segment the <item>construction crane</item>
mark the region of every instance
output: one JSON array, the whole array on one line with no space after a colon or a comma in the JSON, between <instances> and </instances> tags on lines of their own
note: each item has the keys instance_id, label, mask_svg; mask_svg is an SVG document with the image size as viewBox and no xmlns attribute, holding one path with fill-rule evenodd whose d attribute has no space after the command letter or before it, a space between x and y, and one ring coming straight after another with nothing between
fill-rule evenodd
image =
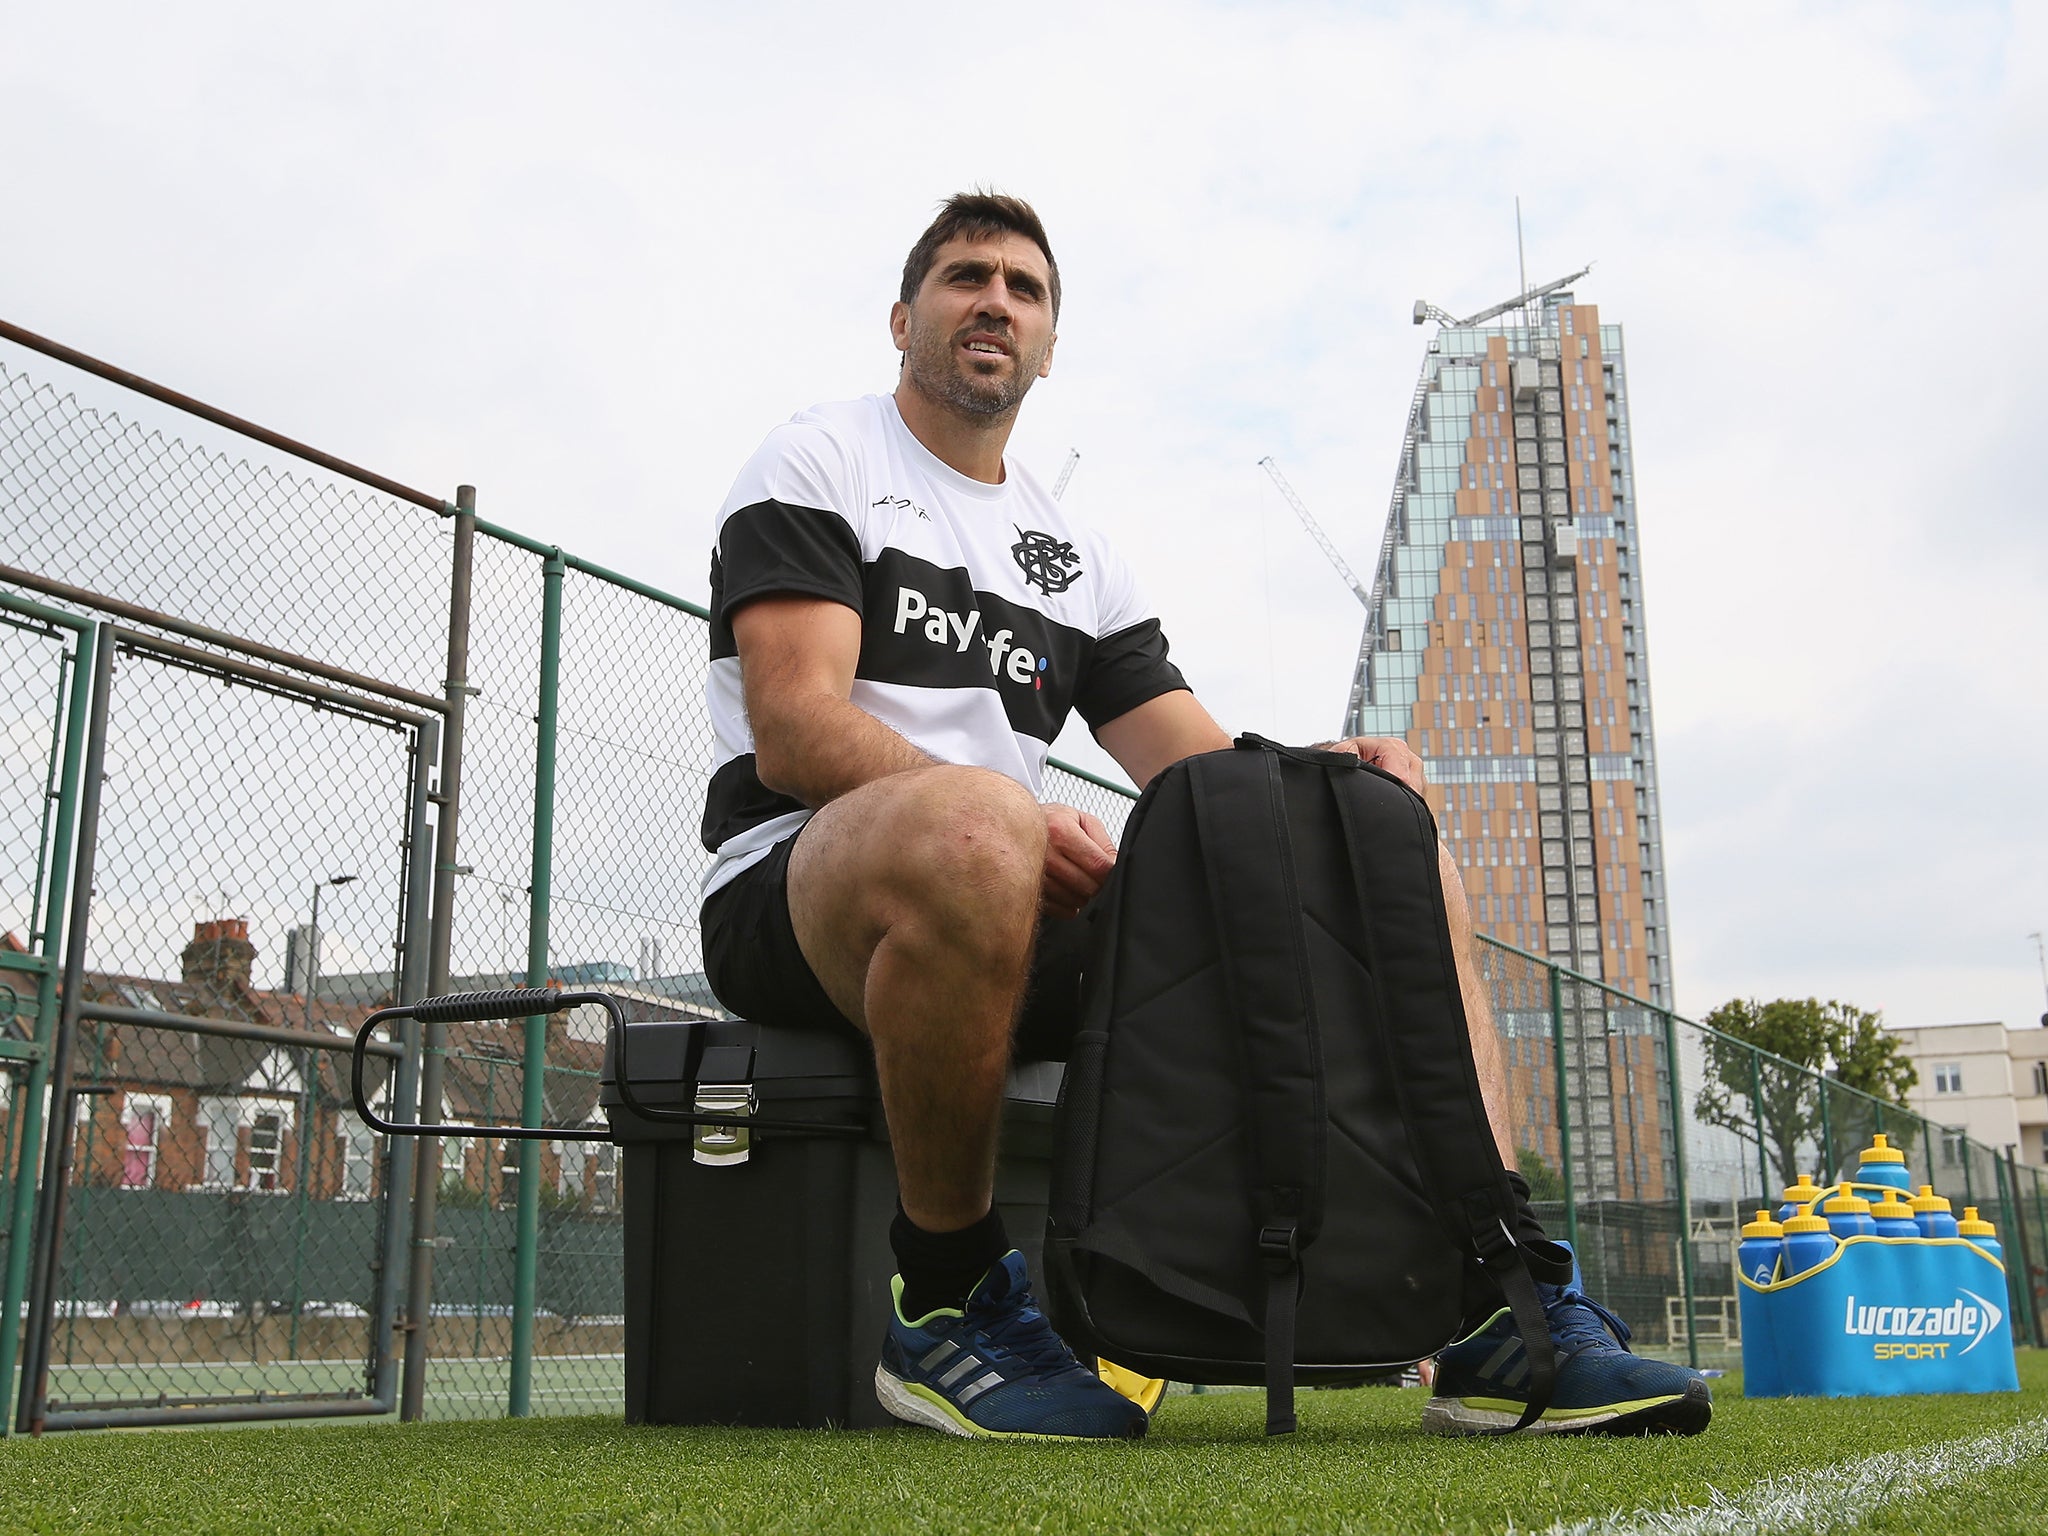
<instances>
[{"instance_id":1,"label":"construction crane","mask_svg":"<svg viewBox=\"0 0 2048 1536\"><path fill-rule=\"evenodd\" d=\"M1051 494L1055 500L1060 499L1071 478L1080 456L1077 449L1070 449L1069 454L1052 488Z\"/></svg>"},{"instance_id":2,"label":"construction crane","mask_svg":"<svg viewBox=\"0 0 2048 1536\"><path fill-rule=\"evenodd\" d=\"M1564 288L1588 274L1592 268L1590 262L1588 267L1565 277L1532 289L1463 319L1458 319L1428 301L1417 299L1413 309L1413 323L1419 326L1432 319L1446 327L1459 328L1475 326Z\"/></svg>"},{"instance_id":3,"label":"construction crane","mask_svg":"<svg viewBox=\"0 0 2048 1536\"><path fill-rule=\"evenodd\" d=\"M1267 473L1309 533L1361 602L1371 612L1370 595L1336 547L1282 474L1272 456L1268 455L1257 462Z\"/></svg>"}]
</instances>

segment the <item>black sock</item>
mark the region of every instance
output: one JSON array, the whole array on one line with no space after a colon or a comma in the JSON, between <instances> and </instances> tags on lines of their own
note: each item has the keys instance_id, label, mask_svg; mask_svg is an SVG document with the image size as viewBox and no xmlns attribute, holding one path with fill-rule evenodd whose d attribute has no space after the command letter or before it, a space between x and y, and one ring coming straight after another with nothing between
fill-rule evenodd
<instances>
[{"instance_id":1,"label":"black sock","mask_svg":"<svg viewBox=\"0 0 2048 1536\"><path fill-rule=\"evenodd\" d=\"M967 1227L949 1232L929 1232L913 1223L899 1206L890 1229L890 1241L903 1282L901 1309L904 1320L915 1321L940 1308L958 1309L989 1269L1011 1249L1000 1214L993 1206L985 1216Z\"/></svg>"}]
</instances>

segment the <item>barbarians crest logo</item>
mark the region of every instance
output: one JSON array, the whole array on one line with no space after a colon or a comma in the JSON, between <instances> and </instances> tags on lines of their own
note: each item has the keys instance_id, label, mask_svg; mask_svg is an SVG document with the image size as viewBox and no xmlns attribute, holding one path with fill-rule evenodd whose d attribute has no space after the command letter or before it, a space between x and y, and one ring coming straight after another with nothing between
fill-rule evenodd
<instances>
[{"instance_id":1,"label":"barbarians crest logo","mask_svg":"<svg viewBox=\"0 0 2048 1536\"><path fill-rule=\"evenodd\" d=\"M1049 596L1065 592L1082 574L1079 556L1071 543L1038 531L1027 531L1016 525L1020 540L1011 547L1011 552L1027 583Z\"/></svg>"}]
</instances>

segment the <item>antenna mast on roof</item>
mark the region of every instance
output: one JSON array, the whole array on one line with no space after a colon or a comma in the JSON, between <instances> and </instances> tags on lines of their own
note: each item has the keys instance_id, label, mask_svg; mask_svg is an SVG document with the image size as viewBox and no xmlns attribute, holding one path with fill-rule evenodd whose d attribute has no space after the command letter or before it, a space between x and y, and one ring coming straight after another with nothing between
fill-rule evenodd
<instances>
[{"instance_id":1,"label":"antenna mast on roof","mask_svg":"<svg viewBox=\"0 0 2048 1536\"><path fill-rule=\"evenodd\" d=\"M1529 288L1526 273L1526 263L1521 212L1518 194L1515 199L1518 262L1518 271L1521 293L1523 297L1523 310L1522 321L1525 331L1529 326L1529 317L1527 307Z\"/></svg>"}]
</instances>

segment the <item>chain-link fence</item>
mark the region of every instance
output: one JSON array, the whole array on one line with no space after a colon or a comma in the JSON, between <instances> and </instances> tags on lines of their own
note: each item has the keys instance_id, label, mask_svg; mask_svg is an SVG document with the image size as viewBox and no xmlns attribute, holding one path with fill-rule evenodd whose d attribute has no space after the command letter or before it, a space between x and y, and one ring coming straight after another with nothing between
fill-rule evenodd
<instances>
[{"instance_id":1,"label":"chain-link fence","mask_svg":"<svg viewBox=\"0 0 2048 1536\"><path fill-rule=\"evenodd\" d=\"M191 403L92 380L64 394L0 351L0 933L0 1126L7 1134L0 1231L50 1427L198 1407L221 1416L386 1409L397 1402L398 1317L429 1342L405 1360L409 1400L435 1416L616 1410L622 1399L621 1187L614 1149L600 1143L448 1138L416 1183L407 1138L373 1138L350 1109L341 1037L374 1007L424 992L554 984L602 986L638 1019L712 1011L695 920L711 745L702 707L709 627L693 605ZM1901 1144L1922 1179L2000 1223L2022 1326L2033 1326L2047 1213L2040 1177L1955 1134L1508 946L1482 941L1479 957L1504 1045L1514 1141L1542 1218L1577 1245L1593 1289L1632 1322L1643 1350L1723 1364L1738 1347L1733 1264L1737 1227L1799 1172L1842 1172L1877 1128ZM452 1025L376 1059L378 1112L476 1125L596 1126L602 1028L576 1010L541 1022ZM28 1265L30 1204L44 1104L60 1105L61 1197L34 1214L49 1264ZM1123 827L1130 791L1055 764L1046 793ZM75 861L94 888L87 921L66 917L70 818L85 808ZM431 1308L414 1318L402 1253L431 1254ZM101 721L102 772L87 795L78 762L87 714ZM439 1102L416 1106L415 1077L430 1065ZM236 458L201 443L243 438Z\"/></svg>"},{"instance_id":2,"label":"chain-link fence","mask_svg":"<svg viewBox=\"0 0 2048 1536\"><path fill-rule=\"evenodd\" d=\"M1484 937L1479 953L1504 1041L1519 1157L1549 1230L1575 1241L1592 1289L1633 1322L1640 1351L1724 1367L1739 1358L1736 1258L1741 1226L1761 1208L1779 1210L1785 1190L1806 1173L1823 1185L1856 1174L1861 1151L1882 1131L1916 1177L1962 1209L1974 1204L2001 1231L2017 1333L2038 1343L2048 1302L2048 1176L1913 1112L1845 1085L1822 1070L1794 1063Z\"/></svg>"},{"instance_id":3,"label":"chain-link fence","mask_svg":"<svg viewBox=\"0 0 2048 1536\"><path fill-rule=\"evenodd\" d=\"M99 1022L85 1028L80 1042L72 1179L54 1298L46 1414L52 1427L110 1421L139 1409L187 1413L195 1408L286 1403L356 1405L375 1396L379 1323L389 1316L379 1284L386 1256L385 1162L376 1138L347 1110L346 1054L275 1046L269 1042Z\"/></svg>"}]
</instances>

